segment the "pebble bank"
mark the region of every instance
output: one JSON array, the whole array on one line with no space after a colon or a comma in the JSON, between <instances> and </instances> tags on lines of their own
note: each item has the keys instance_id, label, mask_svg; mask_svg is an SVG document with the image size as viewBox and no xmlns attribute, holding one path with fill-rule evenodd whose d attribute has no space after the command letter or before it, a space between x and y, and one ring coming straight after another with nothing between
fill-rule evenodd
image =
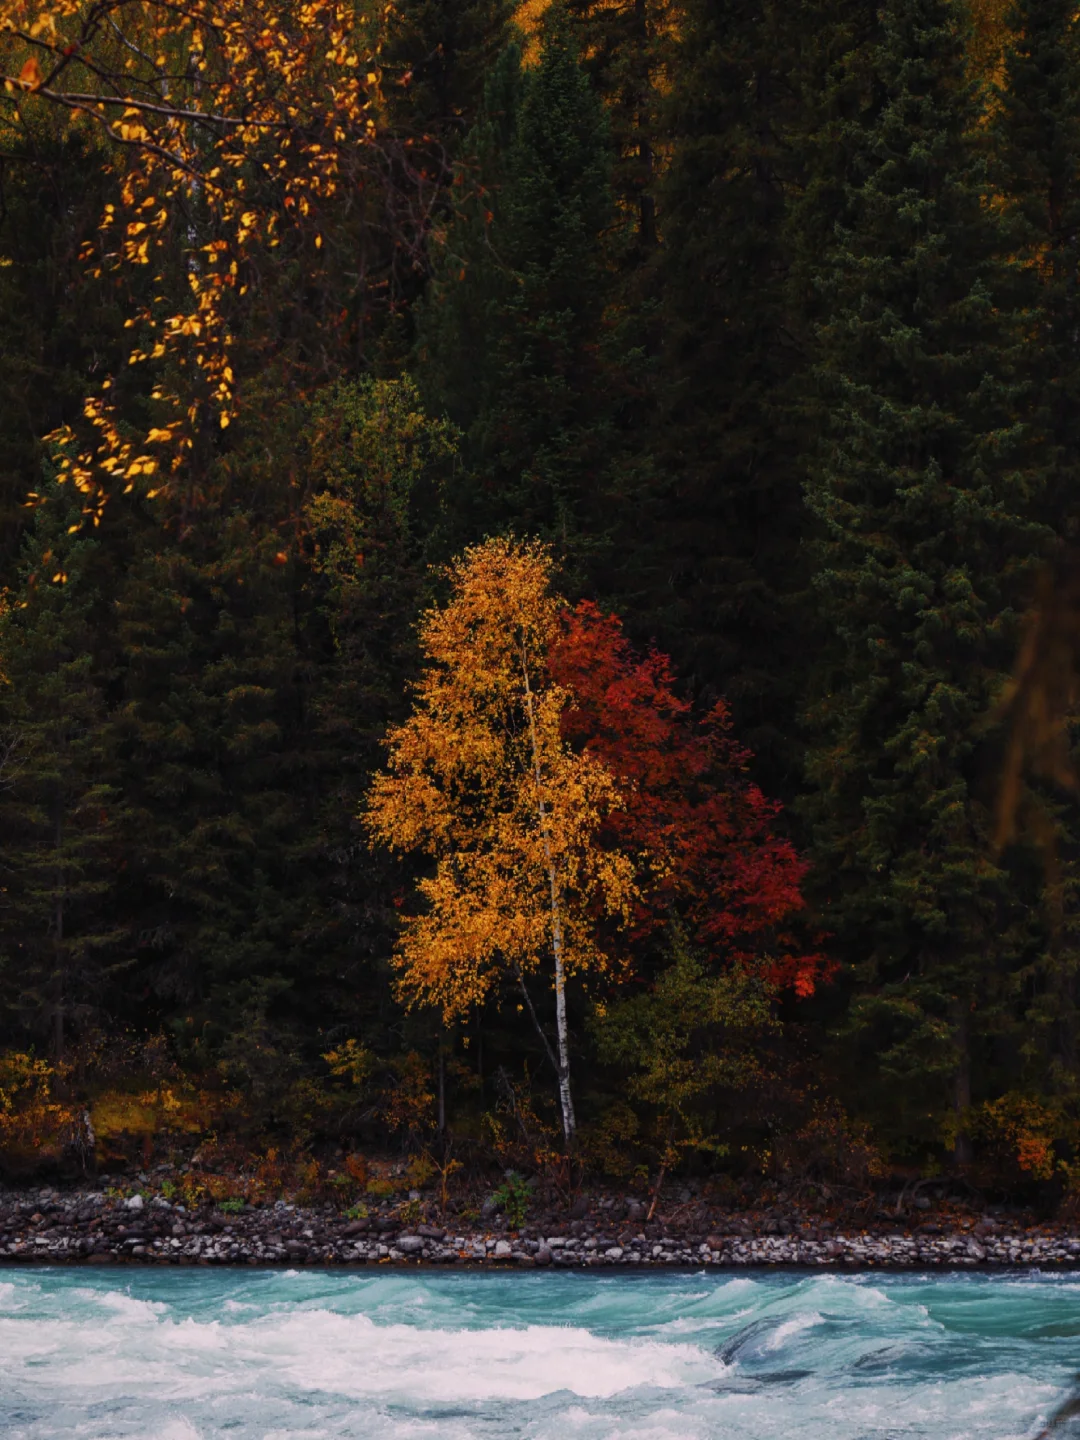
<instances>
[{"instance_id":1,"label":"pebble bank","mask_svg":"<svg viewBox=\"0 0 1080 1440\"><path fill-rule=\"evenodd\" d=\"M547 1220L514 1231L499 1223L489 1228L404 1222L390 1215L351 1220L329 1207L289 1205L282 1201L229 1214L207 1206L194 1211L160 1196L43 1190L0 1193L0 1263L52 1262L232 1265L346 1265L411 1264L538 1267L792 1266L845 1268L870 1267L1080 1266L1080 1235L1060 1225L1021 1229L987 1218L950 1231L932 1223L886 1233L819 1226L786 1227L790 1233L756 1233L736 1215L703 1230L663 1223L647 1223L633 1211L619 1223L607 1219Z\"/></svg>"}]
</instances>

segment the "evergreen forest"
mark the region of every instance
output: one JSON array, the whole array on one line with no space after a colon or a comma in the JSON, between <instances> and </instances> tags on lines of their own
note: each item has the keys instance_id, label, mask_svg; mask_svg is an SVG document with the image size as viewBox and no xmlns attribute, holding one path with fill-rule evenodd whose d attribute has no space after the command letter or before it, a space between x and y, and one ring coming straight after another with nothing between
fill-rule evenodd
<instances>
[{"instance_id":1,"label":"evergreen forest","mask_svg":"<svg viewBox=\"0 0 1080 1440\"><path fill-rule=\"evenodd\" d=\"M853 1194L936 1176L1053 1205L1080 1194L1080 809L1070 729L1080 696L1067 621L1022 684L1048 613L1073 595L1080 516L1080 20L1066 0L403 0L366 11L359 0L0 0L0 1172L145 1165L180 1146L258 1172L361 1177L366 1154L412 1156L413 1173L596 1175L641 1190L678 1173L740 1193L768 1183Z\"/></svg>"}]
</instances>

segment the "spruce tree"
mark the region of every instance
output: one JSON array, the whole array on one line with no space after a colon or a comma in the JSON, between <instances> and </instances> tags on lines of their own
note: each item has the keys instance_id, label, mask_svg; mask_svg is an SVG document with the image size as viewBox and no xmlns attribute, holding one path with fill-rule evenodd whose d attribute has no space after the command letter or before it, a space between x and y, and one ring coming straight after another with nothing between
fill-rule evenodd
<instances>
[{"instance_id":1,"label":"spruce tree","mask_svg":"<svg viewBox=\"0 0 1080 1440\"><path fill-rule=\"evenodd\" d=\"M637 602L701 690L723 693L734 703L741 728L773 785L790 794L799 768L792 745L794 696L806 644L799 611L787 601L798 589L799 538L803 523L798 457L801 441L793 417L791 382L805 355L788 297L790 193L801 181L797 136L803 119L797 79L800 38L807 33L803 11L726 0L689 0L683 16L662 121L670 161L659 192L662 245L656 267L660 348L650 444L654 473L646 494L625 520L627 568L639 575Z\"/></svg>"},{"instance_id":2,"label":"spruce tree","mask_svg":"<svg viewBox=\"0 0 1080 1440\"><path fill-rule=\"evenodd\" d=\"M1060 0L1017 0L1007 15L1009 31L995 130L1000 184L1014 235L1014 275L1028 330L1022 368L1028 384L1026 414L1037 443L1042 489L1038 511L1055 537L1060 583L1075 564L1080 542L1080 164L1080 40L1074 8ZM1033 970L1026 1050L1029 1062L1026 1080L1059 1095L1076 1096L1080 1011L1077 895L1080 891L1078 865L1080 826L1074 801L1049 803L1056 833L1047 949Z\"/></svg>"},{"instance_id":3,"label":"spruce tree","mask_svg":"<svg viewBox=\"0 0 1080 1440\"><path fill-rule=\"evenodd\" d=\"M114 887L120 801L115 740L106 694L114 668L102 547L93 536L77 530L81 517L78 494L49 481L23 545L18 584L3 615L0 638L4 683L0 698L5 765L0 800L3 817L5 874L0 919L9 964L4 995L10 1015L62 1060L71 1037L100 1021L104 996L104 963L121 936L109 901Z\"/></svg>"},{"instance_id":4,"label":"spruce tree","mask_svg":"<svg viewBox=\"0 0 1080 1440\"><path fill-rule=\"evenodd\" d=\"M981 97L965 71L963 11L951 0L888 0L873 45L850 60L863 107L849 112L834 131L844 162L845 210L817 276L823 317L818 331L821 447L806 492L823 534L816 555L815 594L833 638L819 665L809 777L820 889L828 923L847 953L855 997L845 1054L863 1106L876 1110L896 1144L929 1145L952 1138L956 1159L965 1159L968 1106L995 1086L993 1037L1013 1028L1016 977L1033 943L1025 897L1014 876L991 858L990 796L980 793L979 725L992 706L1015 653L1015 607L1040 545L1017 409L1016 318L1004 303L1007 235L990 195L981 135Z\"/></svg>"},{"instance_id":5,"label":"spruce tree","mask_svg":"<svg viewBox=\"0 0 1080 1440\"><path fill-rule=\"evenodd\" d=\"M388 13L388 31L380 54L385 72L395 82L388 87L392 111L400 123L415 134L423 134L445 148L444 159L450 159L476 120L488 74L508 42L514 6L506 0L406 0Z\"/></svg>"},{"instance_id":6,"label":"spruce tree","mask_svg":"<svg viewBox=\"0 0 1080 1440\"><path fill-rule=\"evenodd\" d=\"M101 154L86 131L69 125L66 119L37 115L22 133L4 136L0 198L0 564L9 583L18 567L20 539L31 513L24 507L28 492L38 490L41 476L41 437L80 416L94 370L122 366L130 349L112 287L92 278L79 256L80 243L98 220L112 183Z\"/></svg>"},{"instance_id":7,"label":"spruce tree","mask_svg":"<svg viewBox=\"0 0 1080 1440\"><path fill-rule=\"evenodd\" d=\"M672 66L673 8L667 0L632 0L611 4L588 0L567 0L567 10L581 45L584 68L609 117L613 155L612 188L619 220L609 241L627 293L639 301L644 297L647 269L658 244L657 207L658 151L662 152L665 140L661 119L662 95L671 73L679 74L679 65Z\"/></svg>"},{"instance_id":8,"label":"spruce tree","mask_svg":"<svg viewBox=\"0 0 1080 1440\"><path fill-rule=\"evenodd\" d=\"M606 288L598 239L610 215L607 122L580 66L564 14L555 6L545 17L538 63L523 70L518 46L508 48L489 77L481 119L464 149L476 159L476 193L447 233L421 319L418 376L430 410L445 413L462 432L462 475L446 518L447 549L505 528L555 539L566 550L581 544L596 503L595 475L605 461L605 403L598 349Z\"/></svg>"}]
</instances>

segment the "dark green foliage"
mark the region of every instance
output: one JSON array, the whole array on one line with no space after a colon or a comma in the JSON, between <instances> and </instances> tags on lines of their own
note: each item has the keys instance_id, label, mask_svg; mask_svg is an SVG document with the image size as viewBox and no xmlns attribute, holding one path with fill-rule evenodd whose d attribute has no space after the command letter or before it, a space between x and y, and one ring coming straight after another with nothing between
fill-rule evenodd
<instances>
[{"instance_id":1,"label":"dark green foliage","mask_svg":"<svg viewBox=\"0 0 1080 1440\"><path fill-rule=\"evenodd\" d=\"M673 41L678 19L668 0L623 0L619 4L597 3L593 0L568 0L567 9L581 42L585 69L597 94L602 97L610 120L613 151L612 186L622 223L618 228L614 248L618 265L633 285L632 274L648 262L658 242L656 189L658 177L657 148L665 139L660 114L665 75L671 72Z\"/></svg>"},{"instance_id":2,"label":"dark green foliage","mask_svg":"<svg viewBox=\"0 0 1080 1440\"><path fill-rule=\"evenodd\" d=\"M462 433L462 469L445 521L448 548L507 528L544 535L572 552L597 525L596 471L605 464L605 407L598 350L604 305L604 273L598 238L611 216L607 122L579 64L565 20L556 8L545 21L538 63L523 71L520 50L513 45L501 56L488 81L480 120L465 145L465 155L475 156L476 172L463 171L463 183L474 188L445 237L420 324L419 379L432 409L445 412Z\"/></svg>"},{"instance_id":3,"label":"dark green foliage","mask_svg":"<svg viewBox=\"0 0 1080 1440\"><path fill-rule=\"evenodd\" d=\"M122 318L108 287L90 278L78 258L79 248L113 188L102 167L103 156L90 145L85 135L39 118L18 135L0 136L0 551L10 580L24 520L26 493L39 487L42 436L79 416L92 378L117 364L123 338Z\"/></svg>"},{"instance_id":4,"label":"dark green foliage","mask_svg":"<svg viewBox=\"0 0 1080 1440\"><path fill-rule=\"evenodd\" d=\"M0 809L5 837L0 925L8 961L5 1009L29 1038L46 1041L61 1059L70 1034L98 1022L106 1001L105 964L119 936L109 900L119 856L120 768L105 694L116 673L115 637L106 601L106 564L101 545L90 535L68 533L81 514L70 490L49 482L22 548L19 596L2 617L3 688L0 697Z\"/></svg>"},{"instance_id":5,"label":"dark green foliage","mask_svg":"<svg viewBox=\"0 0 1080 1440\"><path fill-rule=\"evenodd\" d=\"M752 5L736 0L690 0L681 19L671 87L661 111L670 159L659 192L662 245L656 264L659 360L649 446L654 468L645 503L648 526L634 525L628 547L638 574L637 602L702 690L726 693L770 780L791 791L797 766L792 719L807 631L791 599L801 588L799 541L805 525L800 492L802 439L796 427L790 382L806 362L798 314L792 314L788 290L790 193L800 182L799 45L808 29L800 8Z\"/></svg>"},{"instance_id":6,"label":"dark green foliage","mask_svg":"<svg viewBox=\"0 0 1080 1440\"><path fill-rule=\"evenodd\" d=\"M701 955L695 954L680 931L672 932L668 962L647 991L616 1003L595 1024L598 1058L628 1076L627 1093L645 1109L646 1130L659 1162L671 1168L683 1154L699 1151L726 1154L734 1133L745 1123L749 1092L770 1079L764 1057L769 1039L779 1030L767 985L739 969L711 975Z\"/></svg>"},{"instance_id":7,"label":"dark green foliage","mask_svg":"<svg viewBox=\"0 0 1080 1440\"><path fill-rule=\"evenodd\" d=\"M506 0L408 0L395 6L389 17L389 32L382 51L382 62L392 81L392 106L413 133L427 134L452 154L474 123L489 73L507 43L514 6Z\"/></svg>"},{"instance_id":8,"label":"dark green foliage","mask_svg":"<svg viewBox=\"0 0 1080 1440\"><path fill-rule=\"evenodd\" d=\"M1028 383L1025 411L1037 449L1042 485L1039 513L1067 555L1077 542L1080 524L1077 498L1080 479L1080 158L1080 42L1074 9L1058 0L1019 0L1008 15L1010 29L996 130L999 173L1014 238L1016 292L1026 318L1023 371ZM1049 907L1052 928L1047 949L1033 968L1026 1057L1033 1083L1075 1100L1077 1091L1078 994L1076 805L1044 800L1044 819L1055 835L1056 862Z\"/></svg>"},{"instance_id":9,"label":"dark green foliage","mask_svg":"<svg viewBox=\"0 0 1080 1440\"><path fill-rule=\"evenodd\" d=\"M962 0L799 0L793 7L731 0L564 0L519 34L504 0L408 0L380 19L387 173L415 167L416 195L372 184L323 206L317 266L289 229L248 291L229 299L240 412L227 431L205 426L182 470L156 497L115 494L98 529L84 529L80 498L40 476L45 433L80 416L83 397L109 373L120 428L144 433L154 412L151 366L127 366L133 304L184 289L203 217L165 236L159 265L92 276L78 259L119 176L81 127L38 107L0 145L0 920L0 1044L74 1050L102 1035L164 1033L184 1066L240 1095L235 1122L250 1142L317 1133L329 1050L351 1044L367 1066L349 1123L431 1140L440 1054L450 1131L528 1111L520 1077L548 1063L512 996L500 996L453 1035L398 1003L390 964L399 896L413 877L369 849L356 818L388 725L407 713L418 613L441 593L437 564L489 533L538 536L554 544L566 590L616 608L635 644L658 640L701 709L724 695L764 792L798 802L778 821L813 858L812 917L841 977L810 1002L765 993L729 967L730 936L699 957L683 945L599 1012L582 987L570 997L586 1124L614 1165L750 1164L750 1152L795 1154L812 1111L838 1136L870 1135L896 1160L966 1161L1002 1143L1009 1115L1052 1113L1061 1157L1075 1155L1078 1083L1078 830L1075 799L1032 784L1048 861L1024 832L1001 854L992 843L1001 737L995 717L1039 566L1049 554L1066 570L1080 537L1080 36L1065 0L1014 0L1000 68L991 29L973 41ZM185 396L199 388L175 358L156 377ZM427 215L424 256L403 213Z\"/></svg>"},{"instance_id":10,"label":"dark green foliage","mask_svg":"<svg viewBox=\"0 0 1080 1440\"><path fill-rule=\"evenodd\" d=\"M962 12L947 0L890 0L869 57L865 108L843 126L847 207L818 276L824 317L818 332L822 446L806 493L824 532L816 553L815 591L833 634L832 650L818 666L810 802L822 898L851 963L856 990L852 1034L866 1100L910 1139L929 1145L944 1132L950 1087L960 1132L968 1105L992 1087L993 1036L1008 1028L1014 977L1032 941L1028 897L990 853L989 795L980 793L978 725L993 704L1016 649L1016 611L1041 544L1027 454L1016 418L1018 319L1004 306L1006 234L992 205L979 138L979 96L965 74Z\"/></svg>"}]
</instances>

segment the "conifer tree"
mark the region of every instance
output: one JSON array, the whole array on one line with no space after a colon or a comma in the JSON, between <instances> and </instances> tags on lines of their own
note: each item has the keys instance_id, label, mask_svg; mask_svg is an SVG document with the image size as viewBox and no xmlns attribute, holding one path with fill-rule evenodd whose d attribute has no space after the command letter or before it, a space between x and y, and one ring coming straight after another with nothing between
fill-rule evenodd
<instances>
[{"instance_id":1,"label":"conifer tree","mask_svg":"<svg viewBox=\"0 0 1080 1440\"><path fill-rule=\"evenodd\" d=\"M850 960L856 990L848 1059L860 1065L863 1103L876 1104L897 1142L926 1145L952 1137L956 1159L966 1159L965 1117L974 1098L990 1084L991 1035L1012 1025L1012 988L1031 941L1025 898L1008 872L991 860L986 797L980 796L977 726L992 705L1015 651L1015 605L1039 545L1017 415L1015 319L1003 302L1005 234L990 198L980 136L980 96L965 72L962 10L950 0L888 0L872 47L849 62L865 76L863 107L840 125L848 208L817 277L824 318L818 332L822 446L806 494L823 529L814 584L835 648L822 660L812 719L817 734L809 771L822 900Z\"/></svg>"},{"instance_id":2,"label":"conifer tree","mask_svg":"<svg viewBox=\"0 0 1080 1440\"><path fill-rule=\"evenodd\" d=\"M1038 511L1055 537L1058 559L1074 555L1080 540L1080 195L1080 42L1075 9L1061 0L1017 0L1006 16L1009 28L995 135L1002 190L1014 229L1019 298L1028 321L1022 371L1028 383L1026 412L1038 449L1042 486ZM1057 1092L1075 1095L1079 1035L1077 981L1080 957L1077 947L1077 818L1075 802L1056 805L1056 874L1049 889L1051 928L1034 987L1027 1048L1035 1082Z\"/></svg>"},{"instance_id":3,"label":"conifer tree","mask_svg":"<svg viewBox=\"0 0 1080 1440\"><path fill-rule=\"evenodd\" d=\"M567 10L581 45L584 68L609 117L613 153L612 187L620 222L610 240L627 289L640 301L643 276L658 243L657 214L658 151L664 141L660 112L665 85L671 75L673 10L668 0L623 0L619 3L599 3L595 0L567 0Z\"/></svg>"},{"instance_id":4,"label":"conifer tree","mask_svg":"<svg viewBox=\"0 0 1080 1440\"><path fill-rule=\"evenodd\" d=\"M681 17L660 119L668 163L658 189L662 243L653 267L657 350L647 445L653 469L631 506L618 507L627 592L702 691L726 694L772 785L790 793L799 767L792 748L792 699L805 649L799 610L784 601L798 589L798 541L804 520L790 380L804 360L787 286L789 190L800 181L796 133L801 123L798 46L804 27L801 8L748 5L739 0L689 0Z\"/></svg>"},{"instance_id":5,"label":"conifer tree","mask_svg":"<svg viewBox=\"0 0 1080 1440\"><path fill-rule=\"evenodd\" d=\"M446 523L449 546L509 527L559 540L566 547L580 542L586 516L595 505L595 473L604 461L605 405L596 352L604 303L604 281L598 238L610 214L608 141L605 117L578 62L564 14L554 6L545 18L538 62L523 71L520 48L512 46L502 55L487 84L481 120L465 145L466 154L475 156L480 189L447 233L420 322L419 379L430 411L446 413L463 434L461 476Z\"/></svg>"},{"instance_id":6,"label":"conifer tree","mask_svg":"<svg viewBox=\"0 0 1080 1440\"><path fill-rule=\"evenodd\" d=\"M388 31L380 56L386 74L395 81L388 89L393 111L413 134L424 134L444 147L446 159L452 156L476 120L488 74L507 44L514 7L506 0L406 0L388 14Z\"/></svg>"},{"instance_id":7,"label":"conifer tree","mask_svg":"<svg viewBox=\"0 0 1080 1440\"><path fill-rule=\"evenodd\" d=\"M6 1001L30 1031L47 1040L55 1058L62 1059L73 1031L101 1013L103 959L120 935L107 900L113 891L119 802L115 738L104 693L116 660L110 649L102 548L93 536L70 532L79 519L78 496L53 482L48 484L23 546L19 586L2 618L0 637L4 682L0 700L7 772L0 800L3 813L5 879L0 917L11 968Z\"/></svg>"}]
</instances>

